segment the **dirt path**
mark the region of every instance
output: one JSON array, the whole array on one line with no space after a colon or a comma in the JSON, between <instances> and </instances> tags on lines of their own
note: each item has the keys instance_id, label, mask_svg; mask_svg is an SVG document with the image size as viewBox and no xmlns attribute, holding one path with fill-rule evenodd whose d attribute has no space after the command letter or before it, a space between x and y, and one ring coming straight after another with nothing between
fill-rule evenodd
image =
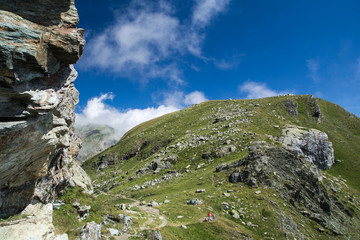
<instances>
[{"instance_id":1,"label":"dirt path","mask_svg":"<svg viewBox=\"0 0 360 240\"><path fill-rule=\"evenodd\" d=\"M128 198L124 196L121 197L129 200L134 201L131 205L138 208L143 212L147 213L147 221L140 226L140 231L146 230L149 229L154 230L158 230L164 227L168 224L166 217L160 214L160 210L149 206L143 205L141 205L139 201L135 199L129 198ZM124 234L120 236L116 237L116 239L121 240L129 239L132 236L136 236L136 232L135 234ZM153 226L153 225L156 221L156 219L160 219L160 224Z\"/></svg>"}]
</instances>

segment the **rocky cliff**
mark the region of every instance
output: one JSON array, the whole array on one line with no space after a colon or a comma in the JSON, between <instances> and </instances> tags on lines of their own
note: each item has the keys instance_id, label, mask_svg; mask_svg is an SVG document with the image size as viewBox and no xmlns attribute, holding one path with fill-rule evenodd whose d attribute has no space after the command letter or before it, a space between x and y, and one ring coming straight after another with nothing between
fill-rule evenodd
<instances>
[{"instance_id":1,"label":"rocky cliff","mask_svg":"<svg viewBox=\"0 0 360 240\"><path fill-rule=\"evenodd\" d=\"M75 115L74 110L78 100L78 92L72 84L78 75L73 66L82 54L84 45L83 30L76 28L79 19L73 0L60 0L56 1L42 0L27 1L15 0L2 0L0 4L0 218L4 218L20 212L30 203L37 202L46 203L54 199L57 193L69 185L73 186L77 183L91 192L91 184L84 173L74 161L81 144L74 132L73 126ZM73 178L79 174L83 176Z\"/></svg>"}]
</instances>

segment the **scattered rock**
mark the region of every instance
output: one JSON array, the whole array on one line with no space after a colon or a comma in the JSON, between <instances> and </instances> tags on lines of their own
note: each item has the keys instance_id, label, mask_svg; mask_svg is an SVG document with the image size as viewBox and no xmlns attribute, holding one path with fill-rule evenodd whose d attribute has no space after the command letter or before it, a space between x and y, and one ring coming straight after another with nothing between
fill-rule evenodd
<instances>
[{"instance_id":1,"label":"scattered rock","mask_svg":"<svg viewBox=\"0 0 360 240\"><path fill-rule=\"evenodd\" d=\"M211 156L211 152L207 152L201 155L203 156L200 156L204 159L209 159Z\"/></svg>"},{"instance_id":2,"label":"scattered rock","mask_svg":"<svg viewBox=\"0 0 360 240\"><path fill-rule=\"evenodd\" d=\"M186 229L188 228L184 225L180 225L180 228Z\"/></svg>"},{"instance_id":3,"label":"scattered rock","mask_svg":"<svg viewBox=\"0 0 360 240\"><path fill-rule=\"evenodd\" d=\"M205 192L205 189L198 189L194 192L197 193L201 193Z\"/></svg>"},{"instance_id":4,"label":"scattered rock","mask_svg":"<svg viewBox=\"0 0 360 240\"><path fill-rule=\"evenodd\" d=\"M80 206L77 210L77 211L81 217L87 217L89 214L89 212L91 208L91 206L83 205L84 206Z\"/></svg>"},{"instance_id":5,"label":"scattered rock","mask_svg":"<svg viewBox=\"0 0 360 240\"><path fill-rule=\"evenodd\" d=\"M154 200L150 201L151 202L147 205L151 207L156 207L160 205L155 201Z\"/></svg>"},{"instance_id":6,"label":"scattered rock","mask_svg":"<svg viewBox=\"0 0 360 240\"><path fill-rule=\"evenodd\" d=\"M160 232L161 231L155 230L151 230L151 232L147 234L147 238L145 239L152 240L162 240L162 236Z\"/></svg>"},{"instance_id":7,"label":"scattered rock","mask_svg":"<svg viewBox=\"0 0 360 240\"><path fill-rule=\"evenodd\" d=\"M204 201L200 199L196 198L193 199L187 202L188 205L199 205L203 204Z\"/></svg>"},{"instance_id":8,"label":"scattered rock","mask_svg":"<svg viewBox=\"0 0 360 240\"><path fill-rule=\"evenodd\" d=\"M222 205L222 209L226 210L230 209L229 204L227 202L223 202Z\"/></svg>"},{"instance_id":9,"label":"scattered rock","mask_svg":"<svg viewBox=\"0 0 360 240\"><path fill-rule=\"evenodd\" d=\"M327 182L327 186L331 189L332 192L337 193L337 190L336 189L330 181L328 184Z\"/></svg>"},{"instance_id":10,"label":"scattered rock","mask_svg":"<svg viewBox=\"0 0 360 240\"><path fill-rule=\"evenodd\" d=\"M65 204L64 202L60 201L56 202L54 202L53 205L53 209L55 210L59 210L61 206Z\"/></svg>"},{"instance_id":11,"label":"scattered rock","mask_svg":"<svg viewBox=\"0 0 360 240\"><path fill-rule=\"evenodd\" d=\"M241 218L240 217L239 213L237 213L239 212L235 210L231 210L230 213L232 216L233 217L237 219Z\"/></svg>"},{"instance_id":12,"label":"scattered rock","mask_svg":"<svg viewBox=\"0 0 360 240\"><path fill-rule=\"evenodd\" d=\"M226 156L230 154L235 152L236 151L236 147L232 145L226 145L228 146L221 147L220 150L216 152L215 157L217 158L221 158Z\"/></svg>"},{"instance_id":13,"label":"scattered rock","mask_svg":"<svg viewBox=\"0 0 360 240\"><path fill-rule=\"evenodd\" d=\"M83 205L82 205L78 202L76 202L71 205L76 208L78 213L81 216L79 217L86 218L89 214L89 212L91 208L91 206Z\"/></svg>"},{"instance_id":14,"label":"scattered rock","mask_svg":"<svg viewBox=\"0 0 360 240\"><path fill-rule=\"evenodd\" d=\"M222 194L226 197L230 197L230 193L224 193Z\"/></svg>"}]
</instances>

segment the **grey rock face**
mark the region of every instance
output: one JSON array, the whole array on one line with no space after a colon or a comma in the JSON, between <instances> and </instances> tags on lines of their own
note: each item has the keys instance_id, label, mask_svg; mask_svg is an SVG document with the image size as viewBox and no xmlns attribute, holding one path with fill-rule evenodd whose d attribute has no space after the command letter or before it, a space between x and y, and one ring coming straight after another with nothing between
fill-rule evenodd
<instances>
[{"instance_id":1,"label":"grey rock face","mask_svg":"<svg viewBox=\"0 0 360 240\"><path fill-rule=\"evenodd\" d=\"M81 144L74 132L73 125L75 116L74 110L78 100L78 93L73 84L78 74L71 64L75 63L82 54L84 44L83 29L76 29L78 18L76 9L73 0L47 1L34 0L36 1L3 0L0 7L0 134L0 207L0 217L3 218L21 212L33 199L46 203L54 198L61 189L70 184L72 174L70 166L76 156Z\"/></svg>"},{"instance_id":2,"label":"grey rock face","mask_svg":"<svg viewBox=\"0 0 360 240\"><path fill-rule=\"evenodd\" d=\"M38 24L47 26L63 24L67 24L73 27L77 25L79 20L78 16L77 11L74 4L74 0L53 1L49 0L36 0L32 1L10 0L2 0L2 9L11 12L13 12L25 19Z\"/></svg>"},{"instance_id":3,"label":"grey rock face","mask_svg":"<svg viewBox=\"0 0 360 240\"><path fill-rule=\"evenodd\" d=\"M283 136L281 140L284 147L292 151L298 152L302 156L304 156L307 161L314 164L321 169L330 169L334 162L334 151L332 147L332 143L328 139L327 134L318 130L314 129L305 130L296 126L289 126L283 130Z\"/></svg>"},{"instance_id":4,"label":"grey rock face","mask_svg":"<svg viewBox=\"0 0 360 240\"><path fill-rule=\"evenodd\" d=\"M54 237L54 227L52 223L52 212L53 214L52 204L45 204L37 203L35 204L31 204L26 207L22 213L28 217L14 221L0 223L0 238L4 240L12 240L16 239L19 240L38 239L61 240L67 240L68 238L67 234L59 235Z\"/></svg>"},{"instance_id":5,"label":"grey rock face","mask_svg":"<svg viewBox=\"0 0 360 240\"><path fill-rule=\"evenodd\" d=\"M152 240L162 240L162 236L160 232L161 231L155 230L154 229L151 233L151 235L149 239Z\"/></svg>"},{"instance_id":6,"label":"grey rock face","mask_svg":"<svg viewBox=\"0 0 360 240\"><path fill-rule=\"evenodd\" d=\"M288 112L291 116L296 117L298 116L298 109L297 111L298 106L297 103L292 102L294 101L289 100L288 99L285 103L286 108Z\"/></svg>"},{"instance_id":7,"label":"grey rock face","mask_svg":"<svg viewBox=\"0 0 360 240\"><path fill-rule=\"evenodd\" d=\"M83 228L81 232L80 239L81 240L100 240L101 238L101 225L94 222L89 222L91 223L87 223Z\"/></svg>"},{"instance_id":8,"label":"grey rock face","mask_svg":"<svg viewBox=\"0 0 360 240\"><path fill-rule=\"evenodd\" d=\"M337 234L341 234L342 230L341 226L344 224L351 224L349 219L351 219L352 215L347 206L339 199L334 195L328 193L322 182L322 176L321 172L315 165L306 163L307 160L295 150L290 150L283 147L275 147L265 144L261 145L254 145L250 147L248 156L227 166L219 166L217 171L230 170L229 182L242 182L252 187L265 186L269 186L278 192L280 197L290 204L301 213L306 209L303 215L315 221L327 229Z\"/></svg>"}]
</instances>

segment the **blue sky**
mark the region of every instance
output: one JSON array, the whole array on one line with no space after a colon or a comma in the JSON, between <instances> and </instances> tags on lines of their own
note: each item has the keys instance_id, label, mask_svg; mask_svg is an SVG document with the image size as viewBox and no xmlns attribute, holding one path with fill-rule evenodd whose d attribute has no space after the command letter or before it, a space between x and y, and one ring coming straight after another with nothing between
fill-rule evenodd
<instances>
[{"instance_id":1,"label":"blue sky","mask_svg":"<svg viewBox=\"0 0 360 240\"><path fill-rule=\"evenodd\" d=\"M276 0L155 0L151 1L129 0L116 1L112 0L95 1L91 0L77 0L76 4L80 17L79 27L85 28L87 44L83 56L76 66L79 76L75 84L80 93L80 100L77 110L77 124L95 123L107 124L118 129L119 135L141 121L206 100L225 99L256 98L288 93L299 94L311 94L335 103L360 117L360 33L359 29L360 15L360 2L353 0L311 0L296 1Z\"/></svg>"}]
</instances>

